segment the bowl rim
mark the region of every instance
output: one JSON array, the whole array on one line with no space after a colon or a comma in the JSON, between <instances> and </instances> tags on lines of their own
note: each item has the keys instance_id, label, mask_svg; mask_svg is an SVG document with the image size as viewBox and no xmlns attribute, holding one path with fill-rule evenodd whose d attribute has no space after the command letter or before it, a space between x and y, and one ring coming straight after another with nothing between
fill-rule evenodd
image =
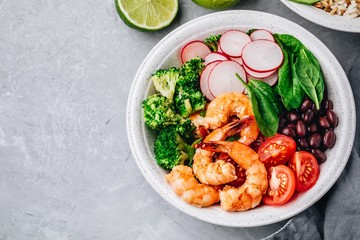
<instances>
[{"instance_id":1,"label":"bowl rim","mask_svg":"<svg viewBox=\"0 0 360 240\"><path fill-rule=\"evenodd\" d=\"M146 180L159 195L172 205L181 211L200 220L219 225L233 227L253 227L266 225L279 222L288 219L310 207L329 191L329 189L333 186L345 167L351 152L355 136L355 129L356 121L354 97L347 77L343 69L338 61L329 49L318 39L311 33L297 24L289 20L279 16L268 13L250 10L230 10L220 12L212 13L196 18L180 26L169 33L154 46L145 58L139 68L134 78L130 91L127 104L126 115L126 119L127 135L131 151L134 157L136 163ZM154 169L146 169L141 157L143 157L139 152L139 144L136 139L141 136L146 144L146 137L144 132L140 129L137 121L144 121L141 119L136 119L140 114L134 112L134 107L140 107L136 105L140 101L139 98L145 99L145 93L138 97L136 93L138 86L143 79L141 76L144 75L143 68L145 68L149 60L161 47L164 43L180 32L193 26L203 21L207 21L212 18L230 18L236 16L243 16L251 15L257 18L270 18L279 20L297 28L301 33L305 33L306 37L311 37L311 40L316 41L317 47L321 48L321 52L325 52L327 56L331 57L332 63L337 70L336 75L344 81L346 86L340 90L345 92L347 96L347 102L350 107L350 114L347 120L350 125L347 132L347 140L344 153L342 151L342 158L329 184L325 185L321 192L310 202L308 202L285 213L280 216L275 216L271 219L265 219L255 222L250 221L238 222L222 221L210 216L206 217L199 213L199 209L190 205L182 203L174 199L173 195L167 195L165 190L159 187L160 185L151 173ZM151 156L151 150L140 150L145 151Z\"/></svg>"}]
</instances>

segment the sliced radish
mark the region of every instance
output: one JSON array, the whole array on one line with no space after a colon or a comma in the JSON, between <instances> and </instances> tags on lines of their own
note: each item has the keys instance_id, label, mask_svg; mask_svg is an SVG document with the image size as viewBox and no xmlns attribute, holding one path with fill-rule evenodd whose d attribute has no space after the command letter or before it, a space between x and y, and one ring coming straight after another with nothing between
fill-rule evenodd
<instances>
[{"instance_id":1,"label":"sliced radish","mask_svg":"<svg viewBox=\"0 0 360 240\"><path fill-rule=\"evenodd\" d=\"M256 40L249 43L245 46L242 53L242 57L244 64L251 70L257 72L268 72L277 69L281 64L283 60L283 54L281 49L277 43L268 40L264 40L260 39L261 40Z\"/></svg>"},{"instance_id":2,"label":"sliced radish","mask_svg":"<svg viewBox=\"0 0 360 240\"><path fill-rule=\"evenodd\" d=\"M264 40L269 40L273 42L275 42L275 40L272 34L267 30L261 29L259 29L254 31L250 34L250 38L254 41L255 40L263 39Z\"/></svg>"},{"instance_id":3,"label":"sliced radish","mask_svg":"<svg viewBox=\"0 0 360 240\"><path fill-rule=\"evenodd\" d=\"M211 51L207 45L201 41L196 40L188 43L183 47L180 54L182 63L184 63L190 60L195 57L198 57L203 58L210 53L211 53Z\"/></svg>"},{"instance_id":4,"label":"sliced radish","mask_svg":"<svg viewBox=\"0 0 360 240\"><path fill-rule=\"evenodd\" d=\"M243 61L241 57L236 58L232 57L230 59L240 64L241 65L243 65Z\"/></svg>"},{"instance_id":5,"label":"sliced radish","mask_svg":"<svg viewBox=\"0 0 360 240\"><path fill-rule=\"evenodd\" d=\"M237 79L236 73L238 73L241 78L246 82L246 75L245 71L241 65L236 62L231 60L223 61L216 64L214 68L211 71L208 78L209 84L209 88L212 95L216 97L223 93L232 92L238 92L243 93L244 87L238 78Z\"/></svg>"},{"instance_id":6,"label":"sliced radish","mask_svg":"<svg viewBox=\"0 0 360 240\"><path fill-rule=\"evenodd\" d=\"M275 85L277 83L278 79L278 71L275 71L274 73L267 77L263 78L257 78L250 75L247 75L247 78L250 79L260 80L265 82L269 84L271 86Z\"/></svg>"},{"instance_id":7,"label":"sliced radish","mask_svg":"<svg viewBox=\"0 0 360 240\"><path fill-rule=\"evenodd\" d=\"M243 65L243 67L246 72L247 73L251 76L255 78L265 78L271 75L275 72L277 71L277 69L269 71L270 72L257 72L250 69L245 65Z\"/></svg>"},{"instance_id":8,"label":"sliced radish","mask_svg":"<svg viewBox=\"0 0 360 240\"><path fill-rule=\"evenodd\" d=\"M220 60L222 61L224 60L228 60L228 57L222 53L216 52L212 52L208 54L207 54L204 59L205 60L204 64L206 65L212 62Z\"/></svg>"},{"instance_id":9,"label":"sliced radish","mask_svg":"<svg viewBox=\"0 0 360 240\"><path fill-rule=\"evenodd\" d=\"M220 61L218 61L220 60L209 63L203 70L200 77L200 87L203 94L207 99L211 101L212 100L215 98L210 91L209 87L209 83L208 78L211 71Z\"/></svg>"},{"instance_id":10,"label":"sliced radish","mask_svg":"<svg viewBox=\"0 0 360 240\"><path fill-rule=\"evenodd\" d=\"M251 38L245 33L241 31L237 30L232 30L225 32L221 37L219 41L219 46L222 52L231 57L241 57L244 46L251 42Z\"/></svg>"},{"instance_id":11,"label":"sliced radish","mask_svg":"<svg viewBox=\"0 0 360 240\"><path fill-rule=\"evenodd\" d=\"M267 83L271 86L275 85L277 83L278 79L278 71L275 71L273 74L263 79L263 81Z\"/></svg>"}]
</instances>

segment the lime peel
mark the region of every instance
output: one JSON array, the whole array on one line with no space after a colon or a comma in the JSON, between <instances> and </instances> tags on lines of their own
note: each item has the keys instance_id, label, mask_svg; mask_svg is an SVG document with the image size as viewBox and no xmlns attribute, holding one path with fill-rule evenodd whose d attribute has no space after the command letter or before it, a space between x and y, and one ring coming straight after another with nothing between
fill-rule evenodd
<instances>
[{"instance_id":1,"label":"lime peel","mask_svg":"<svg viewBox=\"0 0 360 240\"><path fill-rule=\"evenodd\" d=\"M216 10L221 10L229 8L235 6L238 2L239 4L240 0L191 0L196 4L205 8Z\"/></svg>"},{"instance_id":2,"label":"lime peel","mask_svg":"<svg viewBox=\"0 0 360 240\"><path fill-rule=\"evenodd\" d=\"M178 10L178 0L115 0L115 4L117 12L125 24L132 28L142 31L156 31L164 28L171 24L177 14Z\"/></svg>"}]
</instances>

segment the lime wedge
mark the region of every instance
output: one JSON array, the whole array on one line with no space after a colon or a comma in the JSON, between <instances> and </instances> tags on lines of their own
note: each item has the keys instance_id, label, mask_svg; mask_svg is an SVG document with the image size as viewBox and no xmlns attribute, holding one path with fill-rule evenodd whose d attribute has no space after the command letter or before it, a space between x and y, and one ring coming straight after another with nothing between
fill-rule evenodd
<instances>
[{"instance_id":1,"label":"lime wedge","mask_svg":"<svg viewBox=\"0 0 360 240\"><path fill-rule=\"evenodd\" d=\"M221 10L235 6L240 0L191 0L195 3L202 7L211 9L216 10Z\"/></svg>"},{"instance_id":2,"label":"lime wedge","mask_svg":"<svg viewBox=\"0 0 360 240\"><path fill-rule=\"evenodd\" d=\"M154 31L159 30L166 27L173 21L178 11L178 0L115 0L116 9L121 19L130 27L143 31Z\"/></svg>"}]
</instances>

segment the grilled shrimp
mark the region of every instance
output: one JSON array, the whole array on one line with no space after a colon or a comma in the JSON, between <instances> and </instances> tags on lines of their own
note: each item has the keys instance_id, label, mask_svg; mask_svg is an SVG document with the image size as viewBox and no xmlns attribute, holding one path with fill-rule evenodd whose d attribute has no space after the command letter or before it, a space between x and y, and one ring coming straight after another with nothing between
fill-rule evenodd
<instances>
[{"instance_id":1,"label":"grilled shrimp","mask_svg":"<svg viewBox=\"0 0 360 240\"><path fill-rule=\"evenodd\" d=\"M202 183L213 185L219 185L227 183L237 179L236 172L234 165L230 163L223 160L218 160L214 162L212 158L214 153L203 149L197 149L193 158L193 169L194 173L198 180ZM239 120L231 122L228 124L211 132L204 140L204 142L211 141L215 141L224 140L228 137L234 135L254 120L247 118L247 119Z\"/></svg>"},{"instance_id":2,"label":"grilled shrimp","mask_svg":"<svg viewBox=\"0 0 360 240\"><path fill-rule=\"evenodd\" d=\"M257 153L244 144L237 142L216 141L212 142L203 142L200 147L204 149L216 152L223 152L229 154L230 157L246 171L246 180L244 184L237 188L227 185L220 192L220 204L221 208L227 211L245 211L255 207L261 202L262 196L266 191L268 186L267 173L265 167L261 162Z\"/></svg>"},{"instance_id":3,"label":"grilled shrimp","mask_svg":"<svg viewBox=\"0 0 360 240\"><path fill-rule=\"evenodd\" d=\"M169 183L176 194L182 199L188 203L197 207L205 207L213 205L219 201L219 194L218 190L214 187L209 185L199 183L195 178L191 168L187 166L181 165L177 165L179 166L174 167L170 173L165 176L166 179Z\"/></svg>"},{"instance_id":4,"label":"grilled shrimp","mask_svg":"<svg viewBox=\"0 0 360 240\"><path fill-rule=\"evenodd\" d=\"M251 103L249 99L246 95L239 93L233 92L231 93L226 93L219 96L212 100L208 106L205 117L202 121L201 124L210 129L215 129L220 127L226 124L231 116L236 116L240 119L247 116L254 116ZM259 129L255 120L249 126L241 130L239 142L249 145L249 144L257 139L259 133ZM196 124L200 124L200 119L196 119L199 123Z\"/></svg>"}]
</instances>

